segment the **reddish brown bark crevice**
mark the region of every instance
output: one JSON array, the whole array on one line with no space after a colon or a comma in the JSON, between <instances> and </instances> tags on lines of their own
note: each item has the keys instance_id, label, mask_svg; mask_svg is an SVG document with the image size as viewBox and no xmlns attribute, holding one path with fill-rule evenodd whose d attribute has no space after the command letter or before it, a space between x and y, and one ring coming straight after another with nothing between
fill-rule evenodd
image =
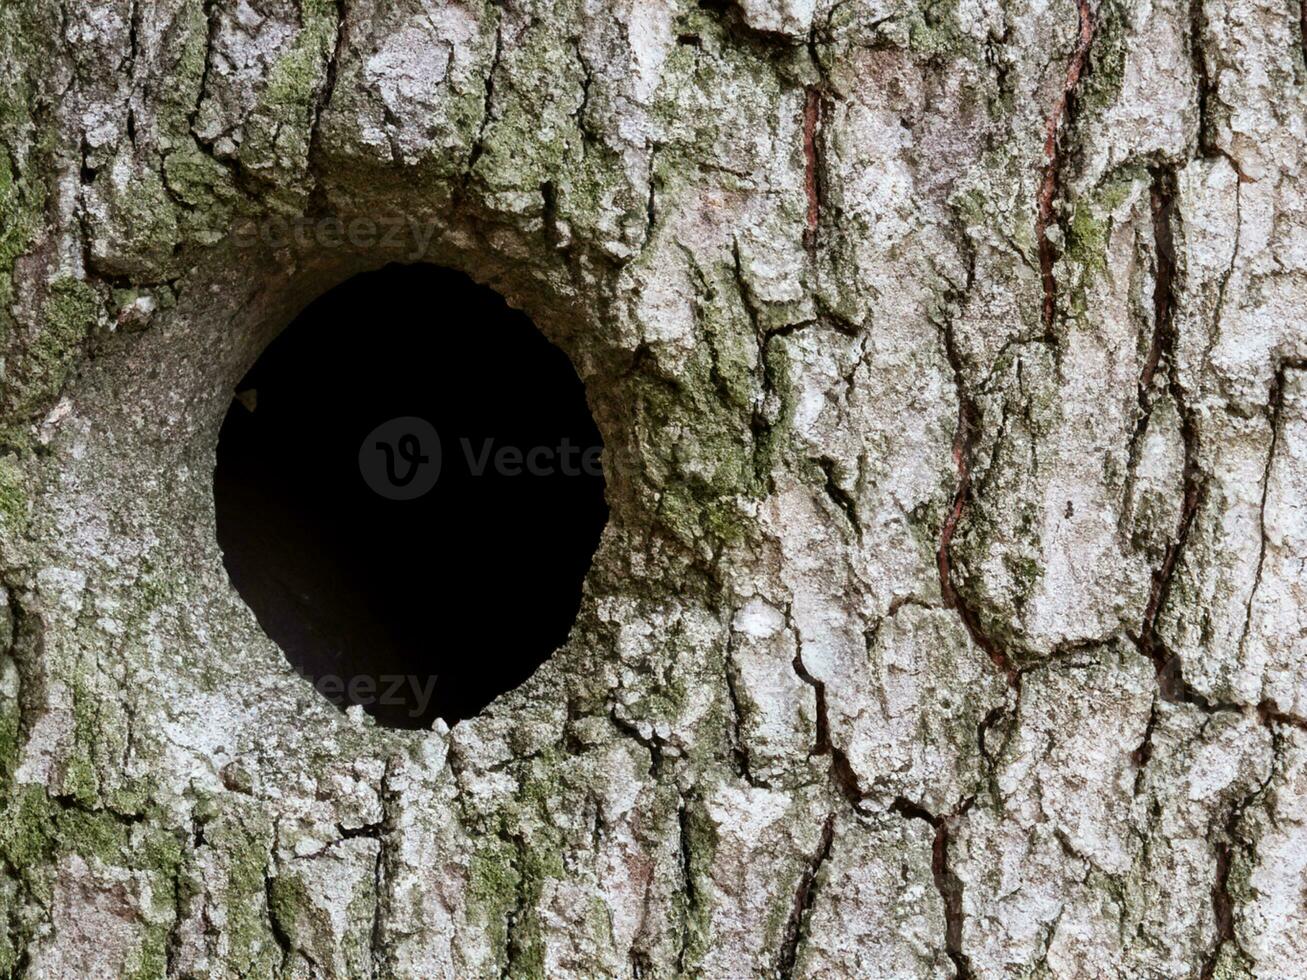
<instances>
[{"instance_id":1,"label":"reddish brown bark crevice","mask_svg":"<svg viewBox=\"0 0 1307 980\"><path fill-rule=\"evenodd\" d=\"M966 392L961 360L955 345L950 324L944 323L943 330L945 354L953 370L959 402L959 417L951 454L959 477L942 529L937 555L941 594L946 606L957 611L973 641L986 653L1014 690L1020 691L1020 673L996 641L984 631L978 614L956 590L952 580L951 544L960 522L972 486L969 462L976 433L979 428L979 410Z\"/></svg>"},{"instance_id":2,"label":"reddish brown bark crevice","mask_svg":"<svg viewBox=\"0 0 1307 980\"><path fill-rule=\"evenodd\" d=\"M805 101L803 119L803 147L805 163L805 188L807 203L804 242L806 248L811 249L815 247L820 214L820 194L817 137L817 133L821 120L821 90L815 86L808 86L805 91Z\"/></svg>"},{"instance_id":3,"label":"reddish brown bark crevice","mask_svg":"<svg viewBox=\"0 0 1307 980\"><path fill-rule=\"evenodd\" d=\"M911 801L900 797L890 806L890 811L911 819L920 819L936 829L932 844L932 874L934 882L944 904L946 934L945 939L946 950L953 963L959 980L973 980L975 973L962 947L964 917L962 909L962 884L948 863L948 850L951 824L963 816L974 803L974 798L969 798L953 813L937 817Z\"/></svg>"},{"instance_id":4,"label":"reddish brown bark crevice","mask_svg":"<svg viewBox=\"0 0 1307 980\"><path fill-rule=\"evenodd\" d=\"M1054 202L1057 196L1060 159L1057 146L1057 137L1072 94L1078 84L1085 67L1095 27L1088 0L1077 0L1079 23L1076 46L1068 65L1063 88L1047 120L1044 150L1044 169L1037 197L1036 237L1043 290L1043 323L1046 334L1051 334L1056 304L1056 283L1053 269L1057 257L1054 246L1048 235L1048 228L1053 219Z\"/></svg>"}]
</instances>

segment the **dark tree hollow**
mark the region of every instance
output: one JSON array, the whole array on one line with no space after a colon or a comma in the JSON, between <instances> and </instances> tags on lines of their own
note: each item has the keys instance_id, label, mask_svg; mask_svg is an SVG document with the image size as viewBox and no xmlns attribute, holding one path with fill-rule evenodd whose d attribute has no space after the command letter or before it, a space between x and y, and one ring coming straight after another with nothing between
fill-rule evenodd
<instances>
[{"instance_id":1,"label":"dark tree hollow","mask_svg":"<svg viewBox=\"0 0 1307 980\"><path fill-rule=\"evenodd\" d=\"M231 582L296 670L340 708L359 703L384 726L426 729L438 716L452 725L523 682L566 639L580 605L582 584L608 515L598 460L601 443L579 379L567 357L497 294L456 272L432 266L392 266L353 278L319 298L270 344L240 384L220 432L214 485L218 539Z\"/></svg>"}]
</instances>

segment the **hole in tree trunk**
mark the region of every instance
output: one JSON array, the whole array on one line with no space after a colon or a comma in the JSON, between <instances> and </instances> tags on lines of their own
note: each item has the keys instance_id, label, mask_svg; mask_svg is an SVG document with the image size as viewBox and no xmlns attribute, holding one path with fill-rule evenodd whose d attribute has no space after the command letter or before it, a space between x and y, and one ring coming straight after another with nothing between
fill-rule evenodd
<instances>
[{"instance_id":1,"label":"hole in tree trunk","mask_svg":"<svg viewBox=\"0 0 1307 980\"><path fill-rule=\"evenodd\" d=\"M438 715L451 725L522 682L565 640L579 608L582 584L607 516L598 464L600 437L587 408L583 387L567 357L497 294L448 269L392 266L350 280L315 301L266 350L240 384L219 436L215 485L218 538L232 583L295 668L337 705L362 704L382 725L427 728Z\"/></svg>"}]
</instances>

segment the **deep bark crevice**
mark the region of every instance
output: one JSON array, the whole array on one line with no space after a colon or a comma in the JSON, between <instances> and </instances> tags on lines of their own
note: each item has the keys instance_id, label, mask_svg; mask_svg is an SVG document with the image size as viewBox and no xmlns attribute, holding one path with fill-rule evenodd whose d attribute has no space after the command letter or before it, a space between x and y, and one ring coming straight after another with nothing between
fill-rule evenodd
<instances>
[{"instance_id":1,"label":"deep bark crevice","mask_svg":"<svg viewBox=\"0 0 1307 980\"><path fill-rule=\"evenodd\" d=\"M796 675L813 689L816 709L816 728L814 744L808 757L830 755L830 774L835 787L856 811L861 812L866 795L862 789L856 772L844 751L833 742L830 730L826 684L808 672L803 660L803 641L799 630L790 617L790 609L786 609L786 621L795 634L797 652L792 664Z\"/></svg>"},{"instance_id":2,"label":"deep bark crevice","mask_svg":"<svg viewBox=\"0 0 1307 980\"><path fill-rule=\"evenodd\" d=\"M962 908L963 884L949 865L948 853L952 824L961 818L974 804L974 797L968 798L952 813L938 817L914 802L899 796L890 807L890 811L909 819L923 820L935 829L932 845L932 874L936 888L943 902L946 928L945 948L957 972L958 980L974 980L976 973L963 949L963 929L965 917Z\"/></svg>"},{"instance_id":3,"label":"deep bark crevice","mask_svg":"<svg viewBox=\"0 0 1307 980\"><path fill-rule=\"evenodd\" d=\"M1140 397L1146 419L1151 409L1151 386L1156 373L1165 365L1168 381L1168 391L1180 415L1184 458L1182 478L1184 493L1177 530L1154 574L1137 643L1140 650L1153 661L1161 693L1168 701L1193 703L1210 711L1216 709L1200 694L1192 689L1184 679L1181 657L1168 649L1158 630L1158 619L1166 603L1179 559L1205 493L1206 479L1199 461L1198 426L1186 392L1180 382L1175 357L1177 334L1174 318L1176 283L1176 254L1173 235L1175 212L1175 174L1169 170L1154 170L1150 201L1154 242L1154 336L1140 382Z\"/></svg>"},{"instance_id":4,"label":"deep bark crevice","mask_svg":"<svg viewBox=\"0 0 1307 980\"><path fill-rule=\"evenodd\" d=\"M740 700L736 675L736 668L729 641L724 672L727 693L731 708L731 725L730 740L732 756L735 762L737 774L750 785L759 788L771 788L769 783L756 777L752 771L748 741L743 731L743 709Z\"/></svg>"},{"instance_id":5,"label":"deep bark crevice","mask_svg":"<svg viewBox=\"0 0 1307 980\"><path fill-rule=\"evenodd\" d=\"M1197 139L1199 156L1208 159L1224 158L1233 167L1240 182L1251 182L1251 178L1245 175L1238 161L1231 153L1216 142L1211 119L1211 102L1214 96L1214 88L1211 78L1204 41L1204 36L1208 27L1205 0L1190 0L1189 48L1191 63L1197 87L1198 124ZM1307 13L1307 2L1302 8Z\"/></svg>"},{"instance_id":6,"label":"deep bark crevice","mask_svg":"<svg viewBox=\"0 0 1307 980\"><path fill-rule=\"evenodd\" d=\"M293 940L286 930L285 924L280 921L276 911L277 905L274 893L276 875L269 873L273 869L267 868L264 879L264 894L270 931L282 955L281 970L283 975L296 954L296 948Z\"/></svg>"},{"instance_id":7,"label":"deep bark crevice","mask_svg":"<svg viewBox=\"0 0 1307 980\"><path fill-rule=\"evenodd\" d=\"M336 13L337 25L333 48L326 67L325 78L317 98L313 101L308 144L309 148L308 169L313 178L313 185L310 196L310 212L324 213L328 210L323 192L319 161L322 152L321 141L321 120L335 92L340 61L346 44L348 7L348 0L336 0Z\"/></svg>"},{"instance_id":8,"label":"deep bark crevice","mask_svg":"<svg viewBox=\"0 0 1307 980\"><path fill-rule=\"evenodd\" d=\"M1248 959L1239 944L1234 921L1238 904L1230 890L1230 875L1237 853L1245 844L1240 834L1240 826L1247 809L1263 798L1276 777L1281 758L1280 734L1272 730L1273 759L1270 770L1262 782L1231 806L1223 824L1208 836L1217 838L1213 846L1216 858L1214 879L1210 891L1216 935L1210 948L1202 963L1200 974L1201 980L1213 980L1223 952L1227 945L1233 945L1242 959Z\"/></svg>"},{"instance_id":9,"label":"deep bark crevice","mask_svg":"<svg viewBox=\"0 0 1307 980\"><path fill-rule=\"evenodd\" d=\"M486 133L490 124L495 92L495 76L500 66L503 52L503 11L495 6L497 20L490 64L485 77L481 119L464 169L463 187L465 190L472 177L474 169L484 151Z\"/></svg>"},{"instance_id":10,"label":"deep bark crevice","mask_svg":"<svg viewBox=\"0 0 1307 980\"><path fill-rule=\"evenodd\" d=\"M677 813L679 837L679 852L683 889L682 918L680 934L680 944L677 956L677 971L684 976L688 967L686 960L691 940L691 921L698 911L700 898L693 868L693 858L689 828L690 816L688 810L690 799L682 795Z\"/></svg>"},{"instance_id":11,"label":"deep bark crevice","mask_svg":"<svg viewBox=\"0 0 1307 980\"><path fill-rule=\"evenodd\" d=\"M807 205L803 238L805 247L810 251L816 247L820 219L821 191L819 150L817 140L822 118L822 92L819 86L808 86L805 90L803 121L803 150L805 165L805 177L804 184Z\"/></svg>"},{"instance_id":12,"label":"deep bark crevice","mask_svg":"<svg viewBox=\"0 0 1307 980\"><path fill-rule=\"evenodd\" d=\"M952 371L959 409L958 421L951 453L957 470L957 484L941 530L937 556L941 595L947 607L956 610L973 642L984 651L1014 690L1020 692L1020 674L1004 649L983 627L980 615L956 587L953 578L952 542L972 493L971 461L982 424L982 414L966 383L963 362L954 335L951 317L944 317L939 324L945 355Z\"/></svg>"},{"instance_id":13,"label":"deep bark crevice","mask_svg":"<svg viewBox=\"0 0 1307 980\"><path fill-rule=\"evenodd\" d=\"M846 519L854 532L855 538L861 542L863 535L863 529L857 513L857 500L838 483L836 471L836 461L828 457L825 456L815 459L824 477L823 489L826 495Z\"/></svg>"},{"instance_id":14,"label":"deep bark crevice","mask_svg":"<svg viewBox=\"0 0 1307 980\"><path fill-rule=\"evenodd\" d=\"M777 967L780 978L789 978L793 976L800 945L804 936L804 926L816 898L818 874L829 856L833 844L836 813L831 811L823 823L818 847L798 881L790 916L783 937L781 949L777 959Z\"/></svg>"},{"instance_id":15,"label":"deep bark crevice","mask_svg":"<svg viewBox=\"0 0 1307 980\"><path fill-rule=\"evenodd\" d=\"M1095 25L1089 0L1077 0L1078 24L1076 42L1066 73L1063 87L1047 119L1043 153L1045 162L1037 196L1037 212L1035 230L1043 295L1042 318L1045 336L1051 338L1054 334L1057 288L1054 269L1058 251L1048 235L1048 228L1055 220L1055 203L1060 190L1060 169L1062 160L1058 145L1058 136L1064 120L1069 114L1070 101L1088 62L1089 51L1094 37Z\"/></svg>"}]
</instances>

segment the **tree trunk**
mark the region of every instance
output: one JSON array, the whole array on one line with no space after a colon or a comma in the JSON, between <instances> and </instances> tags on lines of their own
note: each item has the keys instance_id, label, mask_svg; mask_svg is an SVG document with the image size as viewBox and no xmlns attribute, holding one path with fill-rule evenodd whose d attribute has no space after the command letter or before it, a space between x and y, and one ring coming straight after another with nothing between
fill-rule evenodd
<instances>
[{"instance_id":1,"label":"tree trunk","mask_svg":"<svg viewBox=\"0 0 1307 980\"><path fill-rule=\"evenodd\" d=\"M1301 976L1307 953L1307 202L1303 10L1285 0L948 3L811 0L430 0L16 0L0 5L0 566L0 974L40 977L1280 977ZM228 582L215 536L212 479L217 434L238 378L306 302L360 270L421 259L461 270L499 290L572 358L603 435L610 517L570 640L524 685L453 729L397 732L339 712L293 671Z\"/></svg>"}]
</instances>

